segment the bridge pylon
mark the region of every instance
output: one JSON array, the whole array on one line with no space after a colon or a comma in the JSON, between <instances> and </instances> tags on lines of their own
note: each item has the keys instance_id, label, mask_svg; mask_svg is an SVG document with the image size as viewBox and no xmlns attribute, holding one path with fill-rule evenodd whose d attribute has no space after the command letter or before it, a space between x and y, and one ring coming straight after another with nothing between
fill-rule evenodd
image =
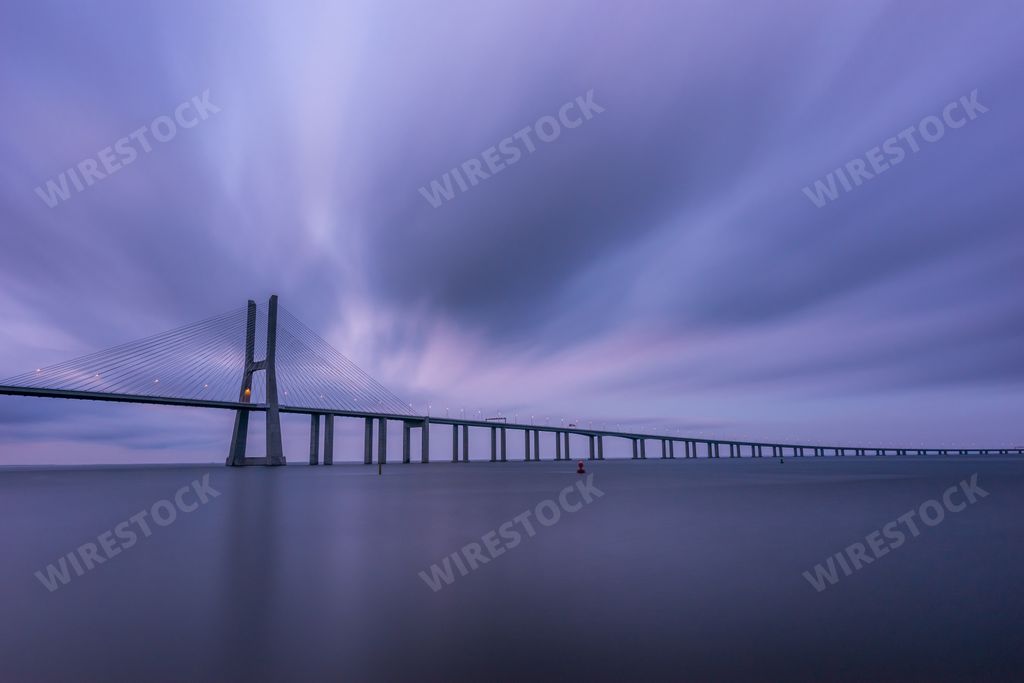
<instances>
[{"instance_id":1,"label":"bridge pylon","mask_svg":"<svg viewBox=\"0 0 1024 683\"><path fill-rule=\"evenodd\" d=\"M252 299L248 301L246 328L245 359L242 381L239 396L239 403L250 403L253 373L261 370L265 372L266 412L266 458L250 458L245 456L247 440L249 415L251 411L247 409L237 409L230 448L226 461L226 466L241 466L261 464L269 466L286 465L286 460L283 453L277 388L276 365L276 348L278 296L272 295L269 301L265 359L255 362L256 304Z\"/></svg>"}]
</instances>

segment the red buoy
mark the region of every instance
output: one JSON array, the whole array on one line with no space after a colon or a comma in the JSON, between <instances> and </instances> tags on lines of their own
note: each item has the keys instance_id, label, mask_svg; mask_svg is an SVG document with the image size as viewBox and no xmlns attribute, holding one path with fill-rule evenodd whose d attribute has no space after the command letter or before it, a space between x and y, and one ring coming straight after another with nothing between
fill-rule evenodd
<instances>
[{"instance_id":1,"label":"red buoy","mask_svg":"<svg viewBox=\"0 0 1024 683\"><path fill-rule=\"evenodd\" d=\"M582 461L578 461L577 474L585 474L584 462L581 460Z\"/></svg>"}]
</instances>

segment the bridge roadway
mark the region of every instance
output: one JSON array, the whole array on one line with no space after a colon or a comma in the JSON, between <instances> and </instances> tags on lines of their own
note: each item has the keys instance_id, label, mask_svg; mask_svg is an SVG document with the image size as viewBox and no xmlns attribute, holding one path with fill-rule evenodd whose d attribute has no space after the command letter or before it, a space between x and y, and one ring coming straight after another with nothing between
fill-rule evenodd
<instances>
[{"instance_id":1,"label":"bridge roadway","mask_svg":"<svg viewBox=\"0 0 1024 683\"><path fill-rule=\"evenodd\" d=\"M280 405L279 410L283 413L311 415L310 464L319 464L319 437L320 417L325 416L323 464L333 464L333 421L333 417L363 418L365 422L364 464L372 463L373 420L378 420L378 463L386 462L386 425L389 420L403 423L403 462L410 463L410 429L421 428L421 462L429 462L429 424L452 425L452 462L459 461L459 427L463 428L461 461L468 461L468 431L470 427L491 429L491 461L507 461L506 430L524 431L525 460L540 460L539 433L556 433L556 460L570 460L569 434L580 435L589 439L588 459L603 459L603 441L605 437L631 440L633 447L633 459L646 459L646 441L661 441L661 459L675 459L675 444L683 443L683 458L697 458L699 444L707 458L719 458L722 448L726 447L730 458L741 457L744 447L750 457L763 457L765 450L773 457L783 457L788 450L791 456L803 457L808 450L813 457L822 457L830 452L833 456L896 455L961 455L1024 454L1024 447L970 449L875 447L758 442L676 436L558 426L525 424L346 410L329 410ZM24 387L0 385L0 395L86 400L231 410L266 411L267 405L237 402ZM263 459L247 458L255 463Z\"/></svg>"}]
</instances>

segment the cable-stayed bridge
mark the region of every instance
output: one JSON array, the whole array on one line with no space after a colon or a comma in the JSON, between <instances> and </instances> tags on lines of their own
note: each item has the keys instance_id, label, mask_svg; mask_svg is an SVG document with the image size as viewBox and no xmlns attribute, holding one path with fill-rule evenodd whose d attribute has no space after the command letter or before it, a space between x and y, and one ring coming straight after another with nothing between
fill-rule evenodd
<instances>
[{"instance_id":1,"label":"cable-stayed bridge","mask_svg":"<svg viewBox=\"0 0 1024 683\"><path fill-rule=\"evenodd\" d=\"M766 443L535 425L421 416L282 307L273 295L266 305L248 301L248 306L167 332L51 366L38 368L0 382L0 395L10 395L215 408L235 411L235 422L226 465L237 466L256 464L281 465L286 463L281 441L280 413L295 413L311 415L309 463L320 463L320 427L323 422L323 464L333 464L334 419L341 417L364 419L364 464L373 463L375 430L377 463L387 462L387 422L400 421L403 426L402 462L409 463L411 430L420 429L421 462L430 462L430 423L452 426L451 462L469 462L469 428L490 429L490 461L507 461L507 431L523 432L525 461L540 461L540 433L554 434L554 460L570 460L570 434L589 439L588 459L604 460L604 438L617 438L632 441L632 459L646 459L649 440L659 444L661 459L675 459L678 446L681 458L720 458L724 450L728 457L843 456L933 454L1023 454L1022 448L951 449L943 448L862 447L847 445ZM246 457L249 416L253 411L266 412L266 458Z\"/></svg>"}]
</instances>

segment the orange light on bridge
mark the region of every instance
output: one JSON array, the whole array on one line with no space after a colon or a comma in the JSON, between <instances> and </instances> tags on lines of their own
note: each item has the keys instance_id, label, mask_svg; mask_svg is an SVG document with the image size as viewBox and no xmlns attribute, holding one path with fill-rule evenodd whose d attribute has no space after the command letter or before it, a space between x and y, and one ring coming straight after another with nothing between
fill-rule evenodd
<instances>
[{"instance_id":1,"label":"orange light on bridge","mask_svg":"<svg viewBox=\"0 0 1024 683\"><path fill-rule=\"evenodd\" d=\"M246 388L244 394L245 392L245 397L248 398L251 396L251 392L250 388Z\"/></svg>"}]
</instances>

